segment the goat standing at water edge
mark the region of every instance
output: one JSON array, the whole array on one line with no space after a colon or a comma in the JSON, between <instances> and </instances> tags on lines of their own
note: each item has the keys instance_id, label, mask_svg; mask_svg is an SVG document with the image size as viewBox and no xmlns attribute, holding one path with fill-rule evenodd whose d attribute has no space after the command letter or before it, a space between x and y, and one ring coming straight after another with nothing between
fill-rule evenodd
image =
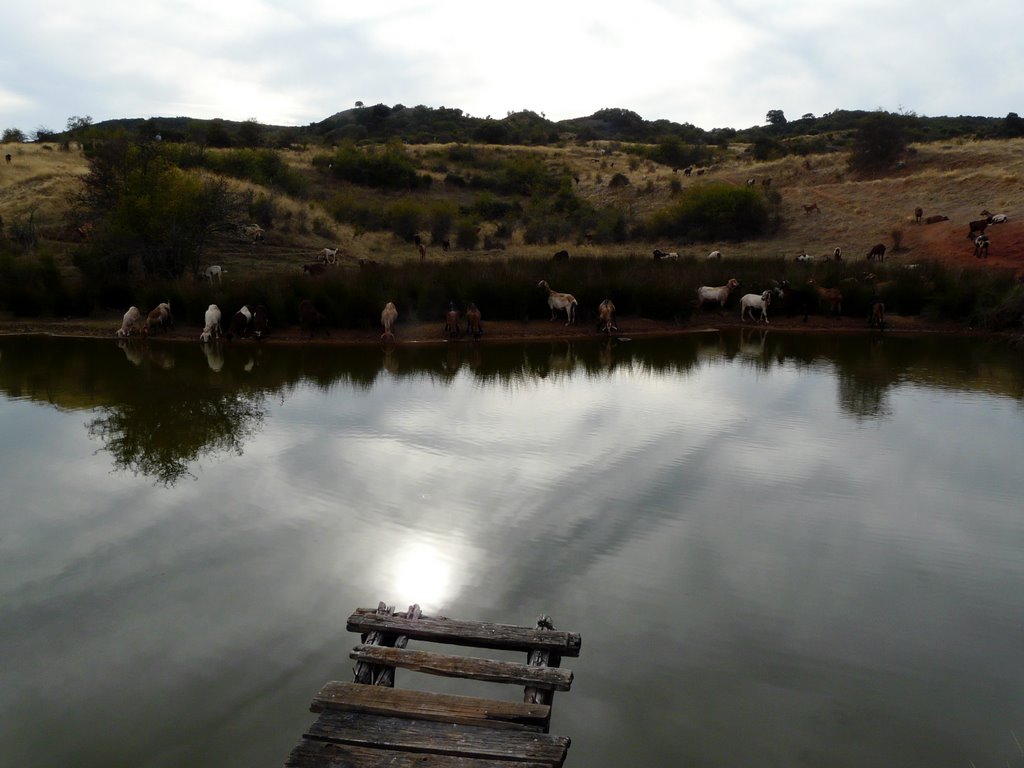
<instances>
[{"instance_id":1,"label":"goat standing at water edge","mask_svg":"<svg viewBox=\"0 0 1024 768\"><path fill-rule=\"evenodd\" d=\"M753 310L758 310L762 319L768 325L767 309L771 302L771 291L767 290L760 295L752 293L744 295L741 299L740 303L741 307L741 322L745 321L745 316L749 313L752 320L756 322L758 320L753 317Z\"/></svg>"},{"instance_id":2,"label":"goat standing at water edge","mask_svg":"<svg viewBox=\"0 0 1024 768\"><path fill-rule=\"evenodd\" d=\"M734 278L730 278L724 286L713 287L709 286L702 286L697 289L697 304L698 308L707 302L714 302L719 304L720 311L723 310L731 292L740 285L739 281Z\"/></svg>"},{"instance_id":3,"label":"goat standing at water edge","mask_svg":"<svg viewBox=\"0 0 1024 768\"><path fill-rule=\"evenodd\" d=\"M443 335L449 338L453 335L457 338L461 336L460 321L460 313L453 302L450 302L448 310L445 316L445 325L443 331Z\"/></svg>"},{"instance_id":4,"label":"goat standing at water edge","mask_svg":"<svg viewBox=\"0 0 1024 768\"><path fill-rule=\"evenodd\" d=\"M386 340L394 340L393 326L398 314L397 309L394 303L389 301L385 306L381 314L381 323L384 329L382 334L381 339Z\"/></svg>"},{"instance_id":5,"label":"goat standing at water edge","mask_svg":"<svg viewBox=\"0 0 1024 768\"><path fill-rule=\"evenodd\" d=\"M576 299L570 294L553 291L545 280L541 280L537 285L548 292L548 303L551 310L551 320L556 320L556 311L565 311L567 318L566 326L576 323L576 312L578 304Z\"/></svg>"},{"instance_id":6,"label":"goat standing at water edge","mask_svg":"<svg viewBox=\"0 0 1024 768\"><path fill-rule=\"evenodd\" d=\"M604 299L599 306L599 313L598 332L605 331L609 336L613 330L618 331L615 321L616 308L611 299Z\"/></svg>"},{"instance_id":7,"label":"goat standing at water edge","mask_svg":"<svg viewBox=\"0 0 1024 768\"><path fill-rule=\"evenodd\" d=\"M481 313L476 304L471 302L468 306L466 312L466 333L472 335L474 339L479 338L482 333L481 320Z\"/></svg>"}]
</instances>

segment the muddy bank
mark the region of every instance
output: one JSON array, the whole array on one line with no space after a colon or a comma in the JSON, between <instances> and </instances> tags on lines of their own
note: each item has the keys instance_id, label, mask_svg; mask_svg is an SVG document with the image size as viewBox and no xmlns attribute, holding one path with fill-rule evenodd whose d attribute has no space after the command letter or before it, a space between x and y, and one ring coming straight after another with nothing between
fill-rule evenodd
<instances>
[{"instance_id":1,"label":"muddy bank","mask_svg":"<svg viewBox=\"0 0 1024 768\"><path fill-rule=\"evenodd\" d=\"M831 333L879 333L870 329L863 318L811 316L805 324L800 318L777 317L770 324L745 322L729 314L706 313L681 324L636 317L619 317L616 337L660 337L738 328L763 329L779 332ZM394 344L497 343L598 340L604 337L593 325L566 326L560 321L533 320L528 322L514 321L484 321L482 337L477 341L465 335L448 340L442 332L443 323L397 323L394 332ZM114 338L121 319L78 319L0 318L0 335L36 335L89 338ZM261 344L376 345L384 344L379 329L329 329L329 335L318 333L312 338L296 326L274 330ZM957 322L930 322L918 317L889 316L885 333L892 335L912 334L995 335L989 332L973 329ZM157 333L149 337L150 342L197 342L201 328L178 325L163 333ZM246 338L223 343L252 344L254 340Z\"/></svg>"}]
</instances>

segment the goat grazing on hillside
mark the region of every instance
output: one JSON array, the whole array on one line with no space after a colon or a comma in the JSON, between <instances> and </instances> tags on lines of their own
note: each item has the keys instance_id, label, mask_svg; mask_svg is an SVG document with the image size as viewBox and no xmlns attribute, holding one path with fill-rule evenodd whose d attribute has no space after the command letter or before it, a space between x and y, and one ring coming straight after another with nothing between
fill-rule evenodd
<instances>
[{"instance_id":1,"label":"goat grazing on hillside","mask_svg":"<svg viewBox=\"0 0 1024 768\"><path fill-rule=\"evenodd\" d=\"M548 297L547 301L551 311L551 320L556 319L556 311L565 311L567 317L566 326L576 323L576 312L578 305L577 300L570 294L553 291L545 280L541 280L537 285L548 292Z\"/></svg>"},{"instance_id":2,"label":"goat grazing on hillside","mask_svg":"<svg viewBox=\"0 0 1024 768\"><path fill-rule=\"evenodd\" d=\"M886 250L886 245L880 243L873 246L869 251L866 257L868 261L876 260L880 261L884 261L884 258Z\"/></svg>"}]
</instances>

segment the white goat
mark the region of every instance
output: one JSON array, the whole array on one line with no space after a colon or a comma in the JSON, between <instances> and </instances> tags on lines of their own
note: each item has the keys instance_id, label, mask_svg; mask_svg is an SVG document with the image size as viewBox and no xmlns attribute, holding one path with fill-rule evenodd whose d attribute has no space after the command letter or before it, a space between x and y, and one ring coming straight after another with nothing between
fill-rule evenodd
<instances>
[{"instance_id":1,"label":"white goat","mask_svg":"<svg viewBox=\"0 0 1024 768\"><path fill-rule=\"evenodd\" d=\"M385 306L381 315L381 323L384 329L381 339L394 339L393 330L393 325L397 318L398 313L394 303L389 301Z\"/></svg>"},{"instance_id":2,"label":"white goat","mask_svg":"<svg viewBox=\"0 0 1024 768\"><path fill-rule=\"evenodd\" d=\"M222 276L227 270L218 265L212 265L207 267L203 274L204 278L211 281L211 284L215 278L220 285Z\"/></svg>"},{"instance_id":3,"label":"white goat","mask_svg":"<svg viewBox=\"0 0 1024 768\"><path fill-rule=\"evenodd\" d=\"M124 314L121 328L116 332L116 336L120 338L127 338L135 331L140 329L140 323L142 319L140 310L135 306L131 306L128 311Z\"/></svg>"},{"instance_id":4,"label":"white goat","mask_svg":"<svg viewBox=\"0 0 1024 768\"><path fill-rule=\"evenodd\" d=\"M254 244L264 239L265 232L262 227L256 224L251 224L240 227L240 233L244 239Z\"/></svg>"},{"instance_id":5,"label":"white goat","mask_svg":"<svg viewBox=\"0 0 1024 768\"><path fill-rule=\"evenodd\" d=\"M727 301L731 291L739 286L739 282L734 278L730 278L726 285L717 287L702 286L697 289L697 303L699 307L706 302L717 302L722 310Z\"/></svg>"},{"instance_id":6,"label":"white goat","mask_svg":"<svg viewBox=\"0 0 1024 768\"><path fill-rule=\"evenodd\" d=\"M336 264L339 248L330 249L325 247L318 256L318 260L328 264Z\"/></svg>"},{"instance_id":7,"label":"white goat","mask_svg":"<svg viewBox=\"0 0 1024 768\"><path fill-rule=\"evenodd\" d=\"M576 320L577 301L571 294L565 293L561 293L553 291L545 280L541 280L537 286L548 291L548 303L551 310L551 320L556 319L556 311L566 311L567 319L566 325L574 324Z\"/></svg>"},{"instance_id":8,"label":"white goat","mask_svg":"<svg viewBox=\"0 0 1024 768\"><path fill-rule=\"evenodd\" d=\"M203 331L200 336L200 341L205 343L220 336L221 332L221 328L220 324L222 316L221 311L216 304L210 304L205 313L205 326Z\"/></svg>"},{"instance_id":9,"label":"white goat","mask_svg":"<svg viewBox=\"0 0 1024 768\"><path fill-rule=\"evenodd\" d=\"M991 216L991 224L1006 223L1008 220L1008 215L1004 213L999 213Z\"/></svg>"},{"instance_id":10,"label":"white goat","mask_svg":"<svg viewBox=\"0 0 1024 768\"><path fill-rule=\"evenodd\" d=\"M807 262L811 261L811 256L805 252L795 257L793 261L800 262Z\"/></svg>"},{"instance_id":11,"label":"white goat","mask_svg":"<svg viewBox=\"0 0 1024 768\"><path fill-rule=\"evenodd\" d=\"M745 320L749 312L751 319L756 322L756 318L753 317L753 310L756 309L760 311L762 320L768 325L767 309L771 302L771 291L766 290L760 295L752 293L746 294L740 299L741 313L741 322Z\"/></svg>"},{"instance_id":12,"label":"white goat","mask_svg":"<svg viewBox=\"0 0 1024 768\"><path fill-rule=\"evenodd\" d=\"M708 253L707 259L712 260L722 260L722 252L719 250L715 250Z\"/></svg>"}]
</instances>

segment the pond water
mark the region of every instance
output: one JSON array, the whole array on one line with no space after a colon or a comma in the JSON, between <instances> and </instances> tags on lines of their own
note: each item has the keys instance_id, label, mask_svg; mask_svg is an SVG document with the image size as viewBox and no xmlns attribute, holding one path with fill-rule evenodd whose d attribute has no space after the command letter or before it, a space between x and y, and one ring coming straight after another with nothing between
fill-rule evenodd
<instances>
[{"instance_id":1,"label":"pond water","mask_svg":"<svg viewBox=\"0 0 1024 768\"><path fill-rule=\"evenodd\" d=\"M572 736L568 766L949 766L1024 765L1024 470L1024 361L1020 353L981 339L801 336L749 331L631 342L378 349L209 347L30 338L0 338L0 763L21 766L280 766L312 718L307 705L324 681L352 677L345 618L356 607L419 602L427 614L530 625L543 612L584 639L571 692L556 695L552 732ZM441 678L434 689L465 692Z\"/></svg>"}]
</instances>

